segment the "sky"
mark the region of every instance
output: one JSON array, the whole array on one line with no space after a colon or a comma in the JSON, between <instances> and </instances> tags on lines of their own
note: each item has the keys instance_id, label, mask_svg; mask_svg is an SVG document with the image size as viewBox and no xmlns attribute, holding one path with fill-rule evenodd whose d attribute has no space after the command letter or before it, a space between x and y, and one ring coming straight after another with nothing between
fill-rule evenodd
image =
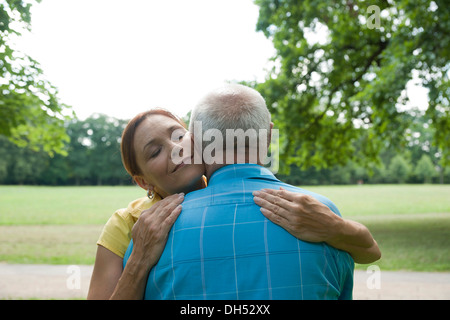
<instances>
[{"instance_id":1,"label":"sky","mask_svg":"<svg viewBox=\"0 0 450 320\"><path fill-rule=\"evenodd\" d=\"M32 31L24 33L17 41L18 48L39 62L47 79L58 89L61 102L70 105L81 120L97 112L122 119L129 119L138 113L153 107L163 107L180 116L185 116L205 93L229 81L244 81L263 80L270 65L270 59L275 53L272 43L260 32L255 32L259 8L250 0L93 0L44 0L32 8Z\"/></svg>"},{"instance_id":2,"label":"sky","mask_svg":"<svg viewBox=\"0 0 450 320\"><path fill-rule=\"evenodd\" d=\"M154 107L163 107L182 117L188 113L205 93L229 81L263 81L267 72L272 66L270 59L275 53L272 42L256 29L259 8L250 0L59 0L44 0L32 7L32 31L17 39L16 47L40 63L47 79L58 88L61 102L70 105L81 120L95 113L102 113L120 119L130 119L138 113ZM416 79L407 84L411 104L425 110L428 104L425 90Z\"/></svg>"}]
</instances>

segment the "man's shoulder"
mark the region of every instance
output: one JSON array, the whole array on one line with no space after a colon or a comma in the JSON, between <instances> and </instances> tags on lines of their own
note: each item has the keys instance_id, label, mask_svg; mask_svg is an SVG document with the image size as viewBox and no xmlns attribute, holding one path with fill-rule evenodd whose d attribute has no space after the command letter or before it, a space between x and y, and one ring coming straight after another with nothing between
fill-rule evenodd
<instances>
[{"instance_id":1,"label":"man's shoulder","mask_svg":"<svg viewBox=\"0 0 450 320\"><path fill-rule=\"evenodd\" d=\"M283 182L279 180L272 174L263 174L266 172L261 169L261 173L256 175L238 176L234 178L214 183L203 189L191 192L186 195L184 201L186 208L200 208L214 204L239 203L244 202L249 203L253 203L253 198L251 195L253 191L264 189L272 189L279 190L281 187L289 191L308 195L313 197L330 208L336 214L341 216L337 207L330 199L323 195L295 186Z\"/></svg>"}]
</instances>

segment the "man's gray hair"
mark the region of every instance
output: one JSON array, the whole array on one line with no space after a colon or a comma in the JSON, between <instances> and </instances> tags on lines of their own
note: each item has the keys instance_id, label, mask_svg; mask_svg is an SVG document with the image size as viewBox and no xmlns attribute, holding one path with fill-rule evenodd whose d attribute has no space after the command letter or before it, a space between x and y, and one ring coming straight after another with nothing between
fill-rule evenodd
<instances>
[{"instance_id":1,"label":"man's gray hair","mask_svg":"<svg viewBox=\"0 0 450 320\"><path fill-rule=\"evenodd\" d=\"M227 136L227 128L229 133L230 129L235 132L240 129L247 133L249 129L259 133L263 130L268 136L270 133L270 128L271 116L264 99L259 92L247 86L236 84L230 84L212 91L205 96L195 107L192 112L190 122L190 131L194 133L194 126L201 122L202 131L202 135L209 130L219 130L222 134L223 142ZM203 141L203 150L209 142Z\"/></svg>"}]
</instances>

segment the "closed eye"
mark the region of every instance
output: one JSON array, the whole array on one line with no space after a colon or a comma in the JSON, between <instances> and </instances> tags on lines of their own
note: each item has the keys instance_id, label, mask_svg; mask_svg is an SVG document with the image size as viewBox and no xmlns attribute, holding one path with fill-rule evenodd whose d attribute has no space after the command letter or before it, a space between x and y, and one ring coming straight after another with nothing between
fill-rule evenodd
<instances>
[{"instance_id":1,"label":"closed eye","mask_svg":"<svg viewBox=\"0 0 450 320\"><path fill-rule=\"evenodd\" d=\"M161 150L161 147L159 148L154 152L150 155L150 158L154 158L158 156Z\"/></svg>"}]
</instances>

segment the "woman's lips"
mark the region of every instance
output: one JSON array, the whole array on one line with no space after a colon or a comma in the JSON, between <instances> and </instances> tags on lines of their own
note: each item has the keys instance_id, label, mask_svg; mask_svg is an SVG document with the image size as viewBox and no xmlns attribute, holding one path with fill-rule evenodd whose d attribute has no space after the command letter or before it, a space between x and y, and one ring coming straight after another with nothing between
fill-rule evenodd
<instances>
[{"instance_id":1,"label":"woman's lips","mask_svg":"<svg viewBox=\"0 0 450 320\"><path fill-rule=\"evenodd\" d=\"M173 172L173 173L180 169L188 164L192 164L193 156L189 157L191 158L186 158L181 161L181 163L176 166Z\"/></svg>"},{"instance_id":2,"label":"woman's lips","mask_svg":"<svg viewBox=\"0 0 450 320\"><path fill-rule=\"evenodd\" d=\"M186 164L183 162L182 162L176 166L174 170L175 173L178 169L179 169L185 166Z\"/></svg>"}]
</instances>

